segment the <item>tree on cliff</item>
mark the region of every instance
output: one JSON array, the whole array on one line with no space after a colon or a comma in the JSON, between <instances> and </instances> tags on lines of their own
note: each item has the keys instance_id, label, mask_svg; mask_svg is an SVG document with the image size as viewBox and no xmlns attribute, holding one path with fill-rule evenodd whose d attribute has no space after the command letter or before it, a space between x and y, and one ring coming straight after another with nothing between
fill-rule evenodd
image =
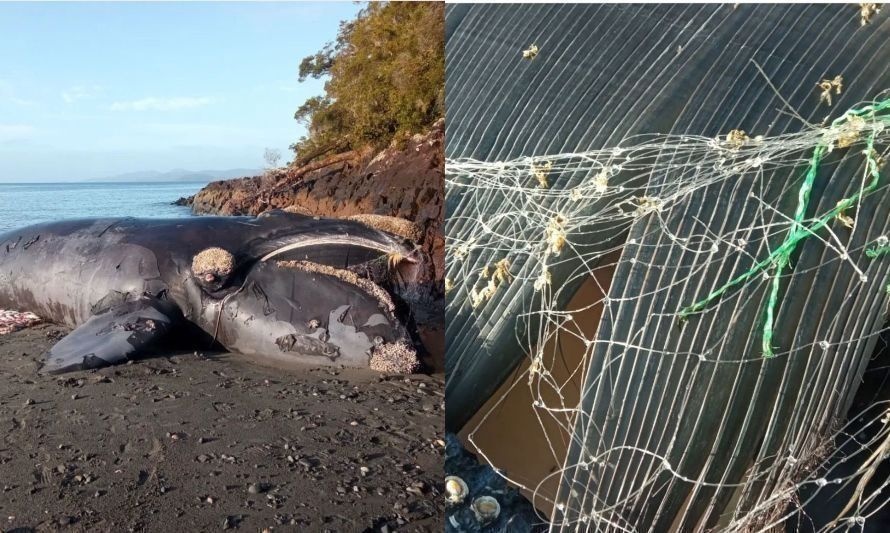
<instances>
[{"instance_id":1,"label":"tree on cliff","mask_svg":"<svg viewBox=\"0 0 890 533\"><path fill-rule=\"evenodd\" d=\"M362 10L355 20L342 22L335 42L329 43L320 51L303 59L299 67L299 80L327 77L324 96L310 98L296 110L295 119L307 126L308 134L291 146L296 156L295 162L303 164L323 155L357 149L367 146L379 148L424 130L444 114L444 5L437 2L373 2Z\"/></svg>"}]
</instances>

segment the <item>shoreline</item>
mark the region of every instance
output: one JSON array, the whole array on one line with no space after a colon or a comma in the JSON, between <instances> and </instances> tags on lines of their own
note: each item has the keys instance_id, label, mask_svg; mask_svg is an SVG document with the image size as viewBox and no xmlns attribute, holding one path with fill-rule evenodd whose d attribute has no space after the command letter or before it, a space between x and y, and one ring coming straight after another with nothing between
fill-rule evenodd
<instances>
[{"instance_id":1,"label":"shoreline","mask_svg":"<svg viewBox=\"0 0 890 533\"><path fill-rule=\"evenodd\" d=\"M263 531L297 529L315 531L441 531L446 518L442 484L445 443L442 425L444 417L444 236L442 231L443 193L434 189L444 174L441 156L444 126L425 136L416 136L406 150L391 148L366 160L316 172L282 188L257 189L252 199L239 194L237 184L259 184L263 178L239 178L207 184L188 201L184 198L165 204L182 210L182 217L206 215L256 215L268 209L300 205L316 216L337 217L373 213L409 219L423 229L418 243L430 259L418 293L411 302L412 331L427 373L392 377L367 370L273 365L227 352L206 356L190 351L174 351L116 366L51 376L37 374L45 352L68 332L63 327L43 322L0 337L0 422L9 429L0 447L0 475L5 480L0 501L1 529L96 531L129 530L164 531L162 516L173 517L187 530L236 529ZM220 188L246 201L234 208ZM203 194L215 199L196 209L193 198Z\"/></svg>"}]
</instances>

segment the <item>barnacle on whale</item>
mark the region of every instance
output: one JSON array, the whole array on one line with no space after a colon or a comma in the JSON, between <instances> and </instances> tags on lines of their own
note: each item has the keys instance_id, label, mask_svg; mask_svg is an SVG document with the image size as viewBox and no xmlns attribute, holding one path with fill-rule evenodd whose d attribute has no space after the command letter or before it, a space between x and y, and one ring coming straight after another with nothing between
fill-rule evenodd
<instances>
[{"instance_id":1,"label":"barnacle on whale","mask_svg":"<svg viewBox=\"0 0 890 533\"><path fill-rule=\"evenodd\" d=\"M445 480L446 494L446 502L453 504L458 504L464 501L469 492L468 486L464 480L457 476L446 476Z\"/></svg>"},{"instance_id":2,"label":"barnacle on whale","mask_svg":"<svg viewBox=\"0 0 890 533\"><path fill-rule=\"evenodd\" d=\"M376 229L397 235L406 239L416 242L420 240L422 236L422 232L419 226L411 221L396 217L382 215L368 214L361 214L347 217L348 220L356 221Z\"/></svg>"},{"instance_id":3,"label":"barnacle on whale","mask_svg":"<svg viewBox=\"0 0 890 533\"><path fill-rule=\"evenodd\" d=\"M230 252L218 247L211 247L203 250L194 256L192 263L192 270L195 275L205 281L210 282L228 275L234 270L234 257Z\"/></svg>"},{"instance_id":4,"label":"barnacle on whale","mask_svg":"<svg viewBox=\"0 0 890 533\"><path fill-rule=\"evenodd\" d=\"M417 356L416 351L405 340L393 343L387 343L376 346L372 349L372 353L369 366L373 370L380 372L402 374L409 374L417 371L420 365Z\"/></svg>"}]
</instances>

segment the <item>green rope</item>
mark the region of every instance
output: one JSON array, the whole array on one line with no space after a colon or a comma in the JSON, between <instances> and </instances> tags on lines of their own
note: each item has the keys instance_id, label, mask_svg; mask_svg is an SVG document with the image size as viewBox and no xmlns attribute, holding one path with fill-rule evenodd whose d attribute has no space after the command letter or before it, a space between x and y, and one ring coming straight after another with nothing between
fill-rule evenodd
<instances>
[{"instance_id":1,"label":"green rope","mask_svg":"<svg viewBox=\"0 0 890 533\"><path fill-rule=\"evenodd\" d=\"M828 145L820 143L815 147L802 185L798 193L798 202L791 227L781 245L769 254L767 258L757 263L746 272L736 277L712 292L707 297L684 308L679 313L680 320L684 321L691 315L701 312L733 287L748 280L763 270L774 267L769 295L765 305L762 336L763 357L768 358L774 355L772 344L775 316L775 310L779 300L780 280L783 270L790 264L792 255L796 249L799 242L813 235L841 213L853 206L858 200L874 191L878 186L880 174L874 150L876 131L872 131L866 142L866 173L872 177L871 182L867 186L848 198L844 198L834 207L813 223L807 226L803 224L813 185L821 161L828 152ZM876 104L849 111L832 122L832 128L838 128L850 118L868 115L875 117L878 112L890 107L890 99L885 99ZM890 252L890 246L886 246L880 253Z\"/></svg>"},{"instance_id":2,"label":"green rope","mask_svg":"<svg viewBox=\"0 0 890 533\"><path fill-rule=\"evenodd\" d=\"M872 259L877 258L883 255L890 254L890 244L881 245L877 244L870 248L865 251L866 256Z\"/></svg>"}]
</instances>

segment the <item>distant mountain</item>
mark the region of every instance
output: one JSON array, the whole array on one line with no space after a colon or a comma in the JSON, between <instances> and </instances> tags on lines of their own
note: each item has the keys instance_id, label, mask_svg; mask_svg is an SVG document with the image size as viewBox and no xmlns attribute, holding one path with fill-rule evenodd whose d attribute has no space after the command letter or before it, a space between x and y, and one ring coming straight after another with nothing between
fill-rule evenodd
<instances>
[{"instance_id":1,"label":"distant mountain","mask_svg":"<svg viewBox=\"0 0 890 533\"><path fill-rule=\"evenodd\" d=\"M257 175L262 174L262 169L244 169L210 170L193 171L182 169L174 169L166 172L150 171L133 172L99 178L94 178L86 181L118 182L125 181L166 182L208 182L218 180Z\"/></svg>"}]
</instances>

